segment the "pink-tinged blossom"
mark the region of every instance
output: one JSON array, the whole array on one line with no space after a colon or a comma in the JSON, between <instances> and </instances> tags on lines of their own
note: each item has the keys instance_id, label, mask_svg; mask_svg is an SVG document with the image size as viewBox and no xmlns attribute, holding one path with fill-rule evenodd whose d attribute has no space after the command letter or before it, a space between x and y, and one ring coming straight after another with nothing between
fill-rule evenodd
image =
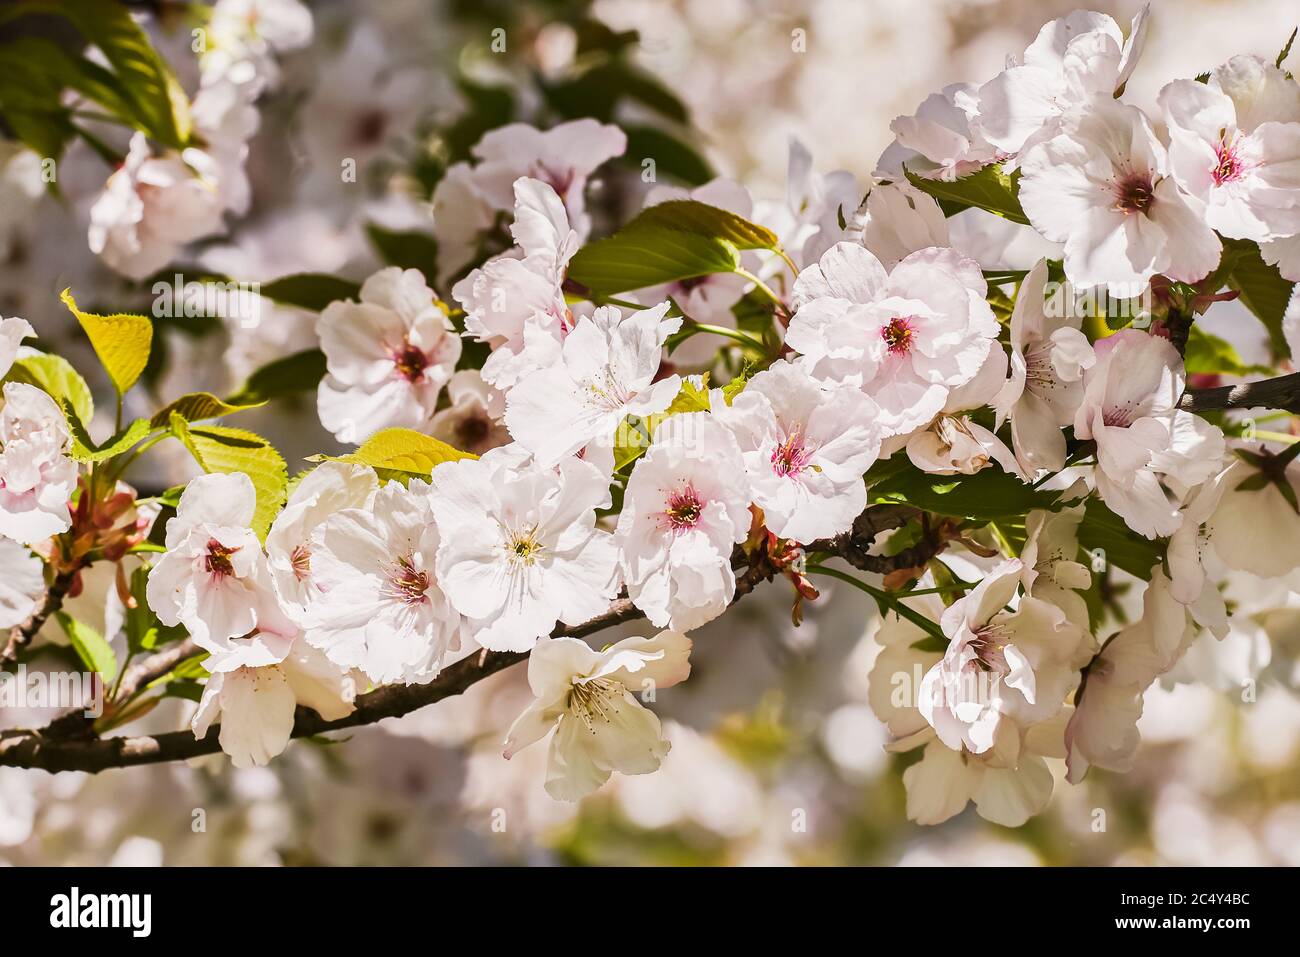
<instances>
[{"instance_id":1,"label":"pink-tinged blossom","mask_svg":"<svg viewBox=\"0 0 1300 957\"><path fill-rule=\"evenodd\" d=\"M876 459L880 446L880 432L875 422L877 409L871 399L852 386L825 386L788 361L779 361L747 382L730 406L716 396L713 413L732 433L740 446L755 504L762 508L766 527L778 536L804 543L846 532L867 503L863 476Z\"/></svg>"},{"instance_id":2,"label":"pink-tinged blossom","mask_svg":"<svg viewBox=\"0 0 1300 957\"><path fill-rule=\"evenodd\" d=\"M1166 477L1188 487L1198 484L1219 470L1225 449L1222 431L1202 418L1177 408L1186 383L1182 359L1168 340L1127 328L1096 343L1097 363L1083 373L1084 395L1075 417L1075 438L1095 440L1097 449L1096 487L1108 506L1123 518L1131 529L1148 537L1168 536L1178 529L1181 519L1180 511L1160 483Z\"/></svg>"},{"instance_id":3,"label":"pink-tinged blossom","mask_svg":"<svg viewBox=\"0 0 1300 957\"><path fill-rule=\"evenodd\" d=\"M912 253L887 273L878 259L860 245L840 242L800 275L794 290L795 313L787 333L787 344L801 354L804 366L815 378L858 386L879 405L881 426L890 434L904 434L926 423L943 410L951 390L974 379L989 356L989 344L997 335L998 323L984 297L988 289L978 265L950 249L931 248Z\"/></svg>"},{"instance_id":4,"label":"pink-tinged blossom","mask_svg":"<svg viewBox=\"0 0 1300 957\"><path fill-rule=\"evenodd\" d=\"M657 626L689 631L717 617L726 609L735 593L735 578L731 563L732 548L747 537L751 522L750 494L744 457L733 435L712 414L702 412L673 415L658 426L652 445L636 465L627 486L616 534L622 571L632 601Z\"/></svg>"},{"instance_id":5,"label":"pink-tinged blossom","mask_svg":"<svg viewBox=\"0 0 1300 957\"><path fill-rule=\"evenodd\" d=\"M1071 282L1085 289L1104 285L1113 296L1128 298L1138 295L1156 273L1190 284L1203 278L1219 264L1221 243L1205 220L1201 203L1183 193L1171 175L1166 151L1142 111L1101 95L1064 113L1053 135L1030 146L1021 157L1020 201L1033 226L1049 240L1064 243L1064 269Z\"/></svg>"},{"instance_id":6,"label":"pink-tinged blossom","mask_svg":"<svg viewBox=\"0 0 1300 957\"><path fill-rule=\"evenodd\" d=\"M77 484L77 466L67 455L70 439L64 413L47 393L26 383L8 382L3 385L4 408L0 413L0 535L25 544L34 544L67 530L71 524L69 500Z\"/></svg>"},{"instance_id":7,"label":"pink-tinged blossom","mask_svg":"<svg viewBox=\"0 0 1300 957\"><path fill-rule=\"evenodd\" d=\"M543 465L554 465L593 442L610 445L621 422L629 415L645 418L667 409L681 389L681 378L674 374L655 382L666 340L681 327L681 317L665 318L669 305L667 301L653 308L634 312L624 317L616 306L599 307L590 318L579 319L563 342L558 363L531 373L508 393L505 421L515 439Z\"/></svg>"},{"instance_id":8,"label":"pink-tinged blossom","mask_svg":"<svg viewBox=\"0 0 1300 957\"><path fill-rule=\"evenodd\" d=\"M329 372L318 388L317 405L322 424L341 442L357 444L378 430L389 427L422 428L435 413L440 392L450 378L461 352L461 343L444 311L418 270L387 267L369 277L361 287L359 303L351 300L331 302L321 314L318 329Z\"/></svg>"}]
</instances>

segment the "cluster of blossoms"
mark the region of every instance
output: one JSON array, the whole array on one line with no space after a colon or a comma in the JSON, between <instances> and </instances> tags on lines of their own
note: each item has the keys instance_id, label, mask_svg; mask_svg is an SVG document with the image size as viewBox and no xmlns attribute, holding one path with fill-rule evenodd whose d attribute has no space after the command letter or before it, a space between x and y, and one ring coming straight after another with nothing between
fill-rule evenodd
<instances>
[{"instance_id":1,"label":"cluster of blossoms","mask_svg":"<svg viewBox=\"0 0 1300 957\"><path fill-rule=\"evenodd\" d=\"M778 239L736 249L733 269L679 270L602 295L573 276L593 228L586 190L601 167L628 147L619 127L585 118L542 130L516 122L491 131L442 177L431 197L440 274L389 265L320 312L315 328L327 370L315 394L320 424L359 453L324 461L296 480L264 537L257 533L258 490L249 474L212 470L185 487L148 576L146 602L162 624L187 630L209 675L191 727L202 738L220 717L220 744L239 766L264 763L287 747L299 705L333 721L351 714L368 688L431 683L452 662L480 653L527 653L533 701L507 733L506 758L552 732L546 790L557 799L578 800L618 773L653 772L670 746L648 701L690 674L691 632L720 617L755 581L738 581L738 568L791 578L799 601L818 596L806 577L851 544L879 565L921 539L931 551L885 576L877 656L869 699L899 751L922 749L905 774L910 818L937 824L974 802L983 817L1013 827L1044 808L1054 785L1047 759L1064 759L1072 782L1094 766L1125 771L1133 762L1144 691L1173 668L1202 630L1223 638L1230 625L1218 581L1224 568L1279 577L1300 562L1294 457L1228 437L1232 423L1189 410L1185 353L1191 323L1223 289L1230 243L1249 243L1286 281L1300 280L1300 84L1279 65L1248 55L1162 89L1156 120L1120 99L1142 51L1145 9L1126 35L1110 17L1081 11L1047 24L1023 54L985 84L950 86L892 125L896 136L866 187L844 170L819 177L803 147L792 146L787 199L757 203L741 185L719 178L689 191L656 187L643 197L646 211L668 202ZM238 15L259 5L222 0L193 113L206 146L155 158L141 133L92 213L91 244L118 271L141 279L249 202L241 170L259 92L277 78L269 53L305 43L311 27L282 2L270 22ZM37 386L7 382L0 425L0 531L16 545L14 581L30 580L43 541L69 531L76 477L63 410ZM980 237L992 216L956 231L936 198L956 198L971 176L1003 187L1017 208L1000 210L1041 252L1031 268L1010 273L987 262ZM1111 570L1080 542L1101 514L1147 558L1142 616L1111 630L1094 576ZM980 476L996 495L1032 502L1002 524L930 507L940 487ZM367 439L400 432L441 440L439 460L425 471L366 458ZM629 607L660 631L597 650L564 632ZM881 503L911 505L899 542L856 542L859 518ZM1113 329L1080 307L1079 292L1153 303L1140 322ZM21 623L40 601L21 588L0 594L0 625ZM31 326L11 318L0 324L0 366L7 370ZM931 497L877 496L879 476L907 476ZM759 336L741 328L741 313L760 303L771 328ZM1300 348L1300 309L1295 298L1279 335ZM481 251L507 227L512 246L485 260ZM745 343L745 368L718 344Z\"/></svg>"}]
</instances>

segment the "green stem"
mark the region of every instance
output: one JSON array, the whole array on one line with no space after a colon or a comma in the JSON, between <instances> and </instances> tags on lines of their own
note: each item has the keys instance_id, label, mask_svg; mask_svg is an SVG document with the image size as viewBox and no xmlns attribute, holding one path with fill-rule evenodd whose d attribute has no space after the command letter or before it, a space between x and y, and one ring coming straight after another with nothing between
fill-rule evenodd
<instances>
[{"instance_id":1,"label":"green stem","mask_svg":"<svg viewBox=\"0 0 1300 957\"><path fill-rule=\"evenodd\" d=\"M876 602L882 613L887 610L893 611L930 635L946 642L948 640L937 624L904 604L895 597L886 592L843 572L820 565L807 565L807 573L831 577L844 582L870 595Z\"/></svg>"}]
</instances>

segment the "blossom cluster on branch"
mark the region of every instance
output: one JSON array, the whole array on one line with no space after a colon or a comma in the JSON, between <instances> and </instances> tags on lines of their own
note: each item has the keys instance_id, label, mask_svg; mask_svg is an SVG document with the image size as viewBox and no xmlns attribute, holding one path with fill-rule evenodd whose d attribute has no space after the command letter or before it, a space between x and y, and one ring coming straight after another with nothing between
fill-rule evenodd
<instances>
[{"instance_id":1,"label":"blossom cluster on branch","mask_svg":"<svg viewBox=\"0 0 1300 957\"><path fill-rule=\"evenodd\" d=\"M23 317L1 319L0 617L7 663L39 652L38 634L53 614L85 661L112 685L104 716L0 737L0 762L35 765L43 742L57 742L60 768L111 766L103 738L169 693L194 698L193 737L217 742L237 767L269 762L295 737L362 715L393 686L424 687L491 654L525 657L534 700L508 730L505 758L550 735L546 791L576 801L618 774L652 773L671 746L652 707L658 692L689 678L692 634L764 580L788 591L796 625L827 582L867 591L883 613L869 697L897 752L914 752L904 776L909 818L938 824L972 803L986 819L1016 827L1044 808L1054 787L1048 760L1065 760L1068 778L1133 766L1144 691L1174 667L1200 633L1227 634L1224 569L1279 578L1300 564L1299 441L1287 430L1267 433L1226 409L1299 409L1300 387L1287 379L1300 336L1300 86L1278 58L1238 54L1203 76L1169 81L1153 117L1122 98L1144 46L1146 10L1124 30L1108 15L1080 11L1051 22L992 79L944 88L891 126L896 138L865 183L846 170L817 175L803 146L792 145L788 196L769 202L725 178L643 190L638 211L612 224L588 208L604 171L631 148L619 125L588 116L541 127L514 121L485 130L428 190L437 267L385 264L358 285L327 275L281 284L280 301L311 312L320 351L283 361L230 397L190 392L129 423L121 408L151 358L155 329L145 316L89 313L63 294L117 392L113 435L94 440L90 388L66 359L23 343L37 333ZM151 277L250 206L245 167L262 97L279 82L278 56L310 42L312 17L294 0L222 0L214 8L197 91L164 130L140 122L89 214L88 247L132 281ZM350 452L317 455L296 475L267 440L224 420L296 391L314 391L318 421ZM127 660L59 608L89 568L114 563ZM1246 367L1196 321L1213 303L1239 296L1266 326L1276 353L1268 367ZM204 475L143 498L123 477L153 445L179 441ZM989 252L1013 237L1037 250L1031 269L997 269ZM1142 617L1125 622L1112 599L1120 580L1145 587ZM587 634L643 616L652 627L595 651ZM1230 397L1188 382L1223 375L1249 378ZM136 655L152 670L112 684ZM314 361L306 387L285 385Z\"/></svg>"}]
</instances>

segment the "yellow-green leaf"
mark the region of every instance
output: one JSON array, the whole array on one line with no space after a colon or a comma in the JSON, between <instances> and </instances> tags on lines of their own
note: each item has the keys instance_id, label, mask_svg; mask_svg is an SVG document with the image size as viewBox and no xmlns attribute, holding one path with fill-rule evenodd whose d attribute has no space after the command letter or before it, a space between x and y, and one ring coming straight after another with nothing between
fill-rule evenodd
<instances>
[{"instance_id":1,"label":"yellow-green leaf","mask_svg":"<svg viewBox=\"0 0 1300 957\"><path fill-rule=\"evenodd\" d=\"M285 501L288 477L286 464L282 456L266 439L250 431L219 426L190 426L180 414L171 413L170 430L187 448L206 473L226 473L243 472L252 481L256 494L256 508L252 527L259 538L264 539L271 523Z\"/></svg>"},{"instance_id":2,"label":"yellow-green leaf","mask_svg":"<svg viewBox=\"0 0 1300 957\"><path fill-rule=\"evenodd\" d=\"M236 404L223 400L208 392L196 392L182 396L155 413L149 423L155 428L165 428L169 426L171 414L178 414L188 422L210 419L266 405L265 401L261 401L244 404Z\"/></svg>"},{"instance_id":3,"label":"yellow-green leaf","mask_svg":"<svg viewBox=\"0 0 1300 957\"><path fill-rule=\"evenodd\" d=\"M74 460L82 462L96 462L106 460L129 450L152 431L150 421L143 419L136 419L117 433L102 443L96 444L86 430L84 425L65 401L65 406L71 437L71 456Z\"/></svg>"},{"instance_id":4,"label":"yellow-green leaf","mask_svg":"<svg viewBox=\"0 0 1300 957\"><path fill-rule=\"evenodd\" d=\"M407 428L388 428L375 433L354 452L334 459L338 461L367 465L378 470L387 470L427 478L437 465L466 458L478 458L474 454L459 450L448 444L425 434ZM315 461L326 457L317 456Z\"/></svg>"},{"instance_id":5,"label":"yellow-green leaf","mask_svg":"<svg viewBox=\"0 0 1300 957\"><path fill-rule=\"evenodd\" d=\"M145 316L122 314L103 316L84 312L78 308L69 288L61 293L61 300L78 319L119 395L127 392L143 372L149 358L153 332L152 322Z\"/></svg>"},{"instance_id":6,"label":"yellow-green leaf","mask_svg":"<svg viewBox=\"0 0 1300 957\"><path fill-rule=\"evenodd\" d=\"M684 380L678 394L668 408L663 412L644 418L630 416L621 423L615 438L614 452L616 472L620 472L641 456L652 442L655 430L664 419L679 413L709 411L710 405L707 374L699 385L689 379Z\"/></svg>"},{"instance_id":7,"label":"yellow-green leaf","mask_svg":"<svg viewBox=\"0 0 1300 957\"><path fill-rule=\"evenodd\" d=\"M77 620L64 611L57 611L56 617L61 627L69 639L75 651L86 666L99 674L105 682L111 682L116 676L118 666L115 654L104 636L90 626Z\"/></svg>"},{"instance_id":8,"label":"yellow-green leaf","mask_svg":"<svg viewBox=\"0 0 1300 957\"><path fill-rule=\"evenodd\" d=\"M38 354L19 359L14 364L5 380L25 383L36 387L47 393L61 406L68 405L81 422L89 422L93 416L94 406L91 391L84 380L68 361L59 356L50 354Z\"/></svg>"},{"instance_id":9,"label":"yellow-green leaf","mask_svg":"<svg viewBox=\"0 0 1300 957\"><path fill-rule=\"evenodd\" d=\"M624 233L648 227L665 228L728 241L740 249L780 249L780 242L775 233L732 212L702 202L690 200L671 200L649 206L619 231Z\"/></svg>"}]
</instances>

